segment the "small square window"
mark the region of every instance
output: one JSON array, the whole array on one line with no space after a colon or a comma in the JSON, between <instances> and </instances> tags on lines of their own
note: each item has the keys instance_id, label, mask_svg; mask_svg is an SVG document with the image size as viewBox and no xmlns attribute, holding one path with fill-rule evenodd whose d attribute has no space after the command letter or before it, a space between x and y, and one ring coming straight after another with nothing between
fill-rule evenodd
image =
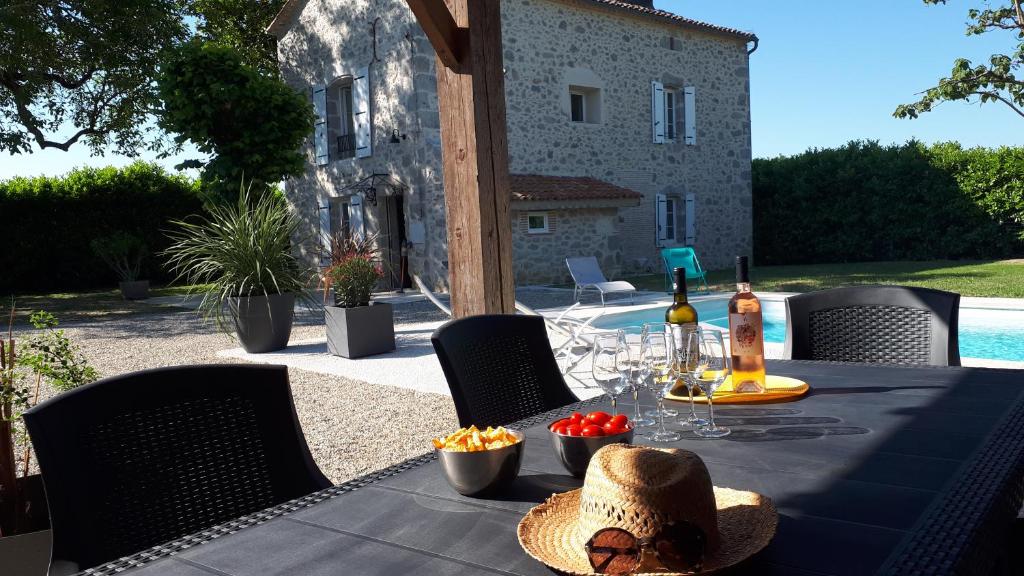
<instances>
[{"instance_id":1,"label":"small square window","mask_svg":"<svg viewBox=\"0 0 1024 576\"><path fill-rule=\"evenodd\" d=\"M549 233L549 223L548 214L544 212L527 213L527 232L530 234Z\"/></svg>"},{"instance_id":2,"label":"small square window","mask_svg":"<svg viewBox=\"0 0 1024 576\"><path fill-rule=\"evenodd\" d=\"M585 122L585 104L584 95L581 93L570 93L571 113L571 120L574 122Z\"/></svg>"}]
</instances>

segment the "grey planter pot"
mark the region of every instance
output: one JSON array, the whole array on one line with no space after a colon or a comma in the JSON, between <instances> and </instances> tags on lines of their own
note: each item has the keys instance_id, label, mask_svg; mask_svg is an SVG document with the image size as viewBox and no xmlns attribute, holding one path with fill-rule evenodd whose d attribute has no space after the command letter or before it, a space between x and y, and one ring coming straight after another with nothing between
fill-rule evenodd
<instances>
[{"instance_id":1,"label":"grey planter pot","mask_svg":"<svg viewBox=\"0 0 1024 576\"><path fill-rule=\"evenodd\" d=\"M119 285L123 299L128 300L143 300L149 298L149 288L150 282L147 280L139 280L135 281L122 281Z\"/></svg>"},{"instance_id":2,"label":"grey planter pot","mask_svg":"<svg viewBox=\"0 0 1024 576\"><path fill-rule=\"evenodd\" d=\"M239 340L247 353L264 353L282 349L287 346L293 322L295 299L295 294L276 294L268 296L258 296L235 298L230 298L228 302Z\"/></svg>"},{"instance_id":3,"label":"grey planter pot","mask_svg":"<svg viewBox=\"0 0 1024 576\"><path fill-rule=\"evenodd\" d=\"M344 308L336 306L325 306L325 319L328 347L331 354L351 358L357 358L391 351L395 349L394 327L392 305L385 303L371 303L370 305L351 308Z\"/></svg>"}]
</instances>

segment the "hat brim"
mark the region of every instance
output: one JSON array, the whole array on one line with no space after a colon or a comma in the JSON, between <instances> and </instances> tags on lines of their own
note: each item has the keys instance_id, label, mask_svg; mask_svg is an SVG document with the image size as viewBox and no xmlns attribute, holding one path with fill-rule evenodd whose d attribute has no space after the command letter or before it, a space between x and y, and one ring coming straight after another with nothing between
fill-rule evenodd
<instances>
[{"instance_id":1,"label":"hat brim","mask_svg":"<svg viewBox=\"0 0 1024 576\"><path fill-rule=\"evenodd\" d=\"M593 576L593 572L585 551L585 542L590 537L578 534L577 525L581 489L555 495L529 511L518 526L518 538L521 546L533 558L558 571L578 576ZM718 513L720 545L706 555L701 573L708 573L737 564L764 548L774 536L777 524L777 513L773 503L768 497L755 493L715 487L714 491ZM657 572L658 576L672 575L677 573Z\"/></svg>"}]
</instances>

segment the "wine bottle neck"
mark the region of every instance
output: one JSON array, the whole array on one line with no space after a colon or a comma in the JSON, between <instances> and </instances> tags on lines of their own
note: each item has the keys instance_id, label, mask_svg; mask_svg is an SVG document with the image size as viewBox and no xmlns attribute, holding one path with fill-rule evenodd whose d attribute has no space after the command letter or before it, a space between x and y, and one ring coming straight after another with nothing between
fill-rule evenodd
<instances>
[{"instance_id":1,"label":"wine bottle neck","mask_svg":"<svg viewBox=\"0 0 1024 576\"><path fill-rule=\"evenodd\" d=\"M748 282L741 282L736 284L737 292L742 293L747 293L751 292L751 284Z\"/></svg>"},{"instance_id":2,"label":"wine bottle neck","mask_svg":"<svg viewBox=\"0 0 1024 576\"><path fill-rule=\"evenodd\" d=\"M674 303L679 304L684 304L688 302L687 294L684 292L680 293L676 292L673 297Z\"/></svg>"}]
</instances>

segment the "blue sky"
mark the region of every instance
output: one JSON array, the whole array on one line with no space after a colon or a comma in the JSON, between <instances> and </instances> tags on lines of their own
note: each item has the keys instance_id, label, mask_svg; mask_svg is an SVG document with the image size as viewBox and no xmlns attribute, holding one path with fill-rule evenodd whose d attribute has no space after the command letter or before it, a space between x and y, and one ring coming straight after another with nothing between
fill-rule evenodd
<instances>
[{"instance_id":1,"label":"blue sky","mask_svg":"<svg viewBox=\"0 0 1024 576\"><path fill-rule=\"evenodd\" d=\"M915 94L933 85L938 78L947 74L954 59L963 56L979 62L995 52L1009 53L1014 40L1007 34L966 37L963 33L968 8L981 5L981 0L950 0L946 6L926 6L919 0L861 0L854 2L811 0L758 1L754 0L655 0L655 6L697 19L755 32L762 40L751 61L753 151L756 158L798 153L812 147L838 146L852 139L875 139L884 143L902 142L914 137L926 142L954 140L969 146L1024 145L1024 120L1001 104L946 103L916 121L892 119L891 113L898 104L913 101ZM0 180L16 175L58 174L80 165L122 165L132 160L116 156L94 157L81 145L66 153L52 150L19 156L0 155ZM181 160L177 158L160 161L170 167Z\"/></svg>"}]
</instances>

